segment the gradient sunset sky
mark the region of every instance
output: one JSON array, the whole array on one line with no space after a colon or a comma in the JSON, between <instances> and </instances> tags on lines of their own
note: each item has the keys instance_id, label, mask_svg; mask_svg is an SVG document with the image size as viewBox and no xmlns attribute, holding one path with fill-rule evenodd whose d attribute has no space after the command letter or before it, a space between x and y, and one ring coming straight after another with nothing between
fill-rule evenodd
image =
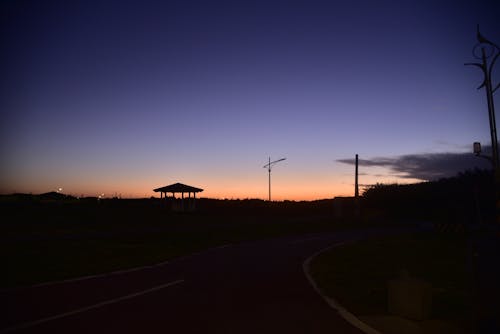
<instances>
[{"instance_id":1,"label":"gradient sunset sky","mask_svg":"<svg viewBox=\"0 0 500 334\"><path fill-rule=\"evenodd\" d=\"M451 176L462 169L488 165L470 154L474 140L489 145L489 129L485 92L477 89L483 79L479 69L463 65L473 61L472 48L476 42L476 24L480 24L483 35L500 45L500 1L332 1L76 1L41 1L3 0L0 5L1 61L0 91L1 135L0 193L24 192L41 193L63 188L64 194L139 197L153 196L153 188L180 182L205 189L202 197L229 198L267 198L267 171L262 167L271 159L288 158L273 168L273 200L319 199L353 194L354 172L352 160L357 152L362 160L360 184L383 182L409 182ZM500 69L492 72L496 82L500 81ZM497 114L500 109L497 92Z\"/></svg>"}]
</instances>

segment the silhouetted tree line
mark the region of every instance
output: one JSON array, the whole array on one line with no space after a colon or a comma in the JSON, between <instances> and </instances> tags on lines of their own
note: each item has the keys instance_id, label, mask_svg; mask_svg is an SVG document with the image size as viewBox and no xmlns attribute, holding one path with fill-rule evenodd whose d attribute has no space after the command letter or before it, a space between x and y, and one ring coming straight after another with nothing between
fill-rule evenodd
<instances>
[{"instance_id":1,"label":"silhouetted tree line","mask_svg":"<svg viewBox=\"0 0 500 334\"><path fill-rule=\"evenodd\" d=\"M454 177L439 179L441 180L411 184L377 184L367 189L363 195L363 210L365 214L377 217L413 220L425 220L454 223L469 223L490 221L494 218L495 210L495 199L494 176L492 171L475 169L463 172Z\"/></svg>"}]
</instances>

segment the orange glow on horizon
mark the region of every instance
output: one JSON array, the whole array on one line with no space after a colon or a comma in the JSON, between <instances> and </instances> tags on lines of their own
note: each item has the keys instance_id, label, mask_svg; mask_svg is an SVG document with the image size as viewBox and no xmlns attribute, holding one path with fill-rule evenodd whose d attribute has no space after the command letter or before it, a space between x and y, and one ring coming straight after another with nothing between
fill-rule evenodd
<instances>
[{"instance_id":1,"label":"orange glow on horizon","mask_svg":"<svg viewBox=\"0 0 500 334\"><path fill-rule=\"evenodd\" d=\"M266 174L257 176L238 173L232 175L220 175L210 176L201 174L192 176L185 175L175 179L153 175L141 174L140 178L133 175L113 175L113 178L93 175L87 175L77 178L72 175L66 178L60 177L49 180L26 180L23 184L8 188L4 185L0 192L5 194L18 193L28 193L39 194L63 188L63 193L77 197L86 196L96 197L104 193L105 198L117 197L122 198L142 198L159 197L159 193L155 193L153 189L178 182L204 189L201 193L196 194L196 198L231 199L268 199L268 181ZM354 177L352 168L337 168L335 174L325 172L321 173L300 174L296 172L289 172L285 169L273 175L272 184L272 201L292 200L296 201L328 199L340 196L354 196ZM401 178L387 174L383 176L366 175L361 174L359 184L366 185L381 183L409 183L422 182L419 180ZM360 186L360 193L363 194L363 186Z\"/></svg>"},{"instance_id":2,"label":"orange glow on horizon","mask_svg":"<svg viewBox=\"0 0 500 334\"><path fill-rule=\"evenodd\" d=\"M279 187L277 184L272 190L272 201L278 201L289 200L298 201L307 200L305 201L333 198L337 196L353 196L353 191L352 186L342 185L342 187L334 186L332 190L325 187L320 189L316 188L294 187ZM161 183L156 186L150 187L141 186L139 187L98 187L73 187L65 184L63 193L77 197L96 197L104 193L104 198L141 198L160 197L159 193L154 193L153 188L163 186ZM202 187L204 191L196 194L196 198L229 199L257 199L268 200L268 186L240 187L223 187L215 188L194 183L186 183L198 187ZM57 190L57 188L49 189L42 187L20 187L11 191L1 191L5 194L18 193L26 193L39 194Z\"/></svg>"}]
</instances>

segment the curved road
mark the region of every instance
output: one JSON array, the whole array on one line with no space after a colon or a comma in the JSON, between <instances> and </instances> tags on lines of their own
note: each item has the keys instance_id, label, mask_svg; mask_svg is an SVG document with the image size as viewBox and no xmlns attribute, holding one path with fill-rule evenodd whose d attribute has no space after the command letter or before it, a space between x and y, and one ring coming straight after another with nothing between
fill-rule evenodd
<instances>
[{"instance_id":1,"label":"curved road","mask_svg":"<svg viewBox=\"0 0 500 334\"><path fill-rule=\"evenodd\" d=\"M342 318L319 296L306 279L302 267L303 262L314 253L331 245L384 233L380 230L306 235L280 238L220 247L170 261L166 263L137 270L0 292L0 301L2 316L0 322L0 333L206 333L361 333Z\"/></svg>"}]
</instances>

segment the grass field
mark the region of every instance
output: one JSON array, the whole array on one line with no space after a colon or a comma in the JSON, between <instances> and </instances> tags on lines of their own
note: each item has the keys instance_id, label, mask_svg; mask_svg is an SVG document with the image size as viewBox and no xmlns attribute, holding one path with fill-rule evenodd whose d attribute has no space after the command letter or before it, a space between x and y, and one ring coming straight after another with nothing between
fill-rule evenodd
<instances>
[{"instance_id":1,"label":"grass field","mask_svg":"<svg viewBox=\"0 0 500 334\"><path fill-rule=\"evenodd\" d=\"M382 238L359 242L333 249L320 255L311 262L312 275L322 290L356 315L380 315L387 314L387 283L390 279L397 278L401 270L407 270L412 276L430 282L433 288L432 318L453 322L470 329L473 325L473 294L471 282L472 277L468 269L466 240L464 235L454 234L438 234L429 232Z\"/></svg>"}]
</instances>

